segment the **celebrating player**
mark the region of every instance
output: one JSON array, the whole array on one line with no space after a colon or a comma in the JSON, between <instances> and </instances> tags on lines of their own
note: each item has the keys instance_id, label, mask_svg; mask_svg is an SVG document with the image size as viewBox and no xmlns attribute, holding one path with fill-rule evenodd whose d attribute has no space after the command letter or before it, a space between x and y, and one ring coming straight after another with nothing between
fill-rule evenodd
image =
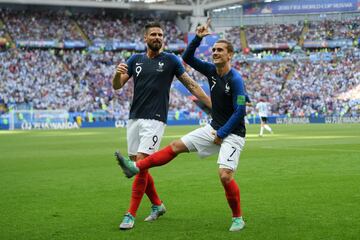
<instances>
[{"instance_id":1,"label":"celebrating player","mask_svg":"<svg viewBox=\"0 0 360 240\"><path fill-rule=\"evenodd\" d=\"M206 76L210 86L212 105L212 115L213 119L211 123L203 127L197 129L189 133L181 138L170 143L170 145L142 160L135 163L117 153L117 159L124 172L127 177L131 177L136 174L140 174L147 169L155 166L159 166L167 163L181 153L197 151L200 157L205 157L213 154L218 153L219 176L223 186L228 203L232 211L232 224L229 231L240 231L245 225L242 215L240 204L240 193L239 188L233 177L235 171L237 167L240 155L245 143L245 136L246 132L244 118L246 111L246 94L243 80L241 76L235 69L231 67L231 62L234 52L232 44L225 40L220 40L216 42L212 48L212 52L213 64L201 60L194 57L195 50L200 44L203 37L209 34L209 20L205 25L199 26L196 31L196 36L187 48L183 56L184 61L192 67Z\"/></svg>"},{"instance_id":2,"label":"celebrating player","mask_svg":"<svg viewBox=\"0 0 360 240\"><path fill-rule=\"evenodd\" d=\"M189 77L179 59L173 54L162 52L163 40L164 39L162 27L159 23L150 23L145 26L144 40L147 46L146 53L132 55L126 63L120 63L117 67L112 83L114 89L120 89L132 77L134 81L134 93L127 130L128 153L132 161L138 161L153 153L158 150L167 119L169 103L169 93L172 81L175 75L182 82L187 89L208 107L211 108L211 103L210 99L196 82ZM152 204L152 212L144 221L154 221L160 216L164 214L166 210L164 205L157 194L152 176L145 170L137 175L133 183L130 206L119 228L124 230L133 228L137 210L145 192Z\"/></svg>"}]
</instances>

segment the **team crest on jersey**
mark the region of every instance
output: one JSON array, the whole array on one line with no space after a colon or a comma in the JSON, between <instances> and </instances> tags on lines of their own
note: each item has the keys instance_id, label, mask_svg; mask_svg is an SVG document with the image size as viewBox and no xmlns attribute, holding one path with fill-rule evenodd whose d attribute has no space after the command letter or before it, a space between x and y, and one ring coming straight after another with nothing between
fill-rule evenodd
<instances>
[{"instance_id":1,"label":"team crest on jersey","mask_svg":"<svg viewBox=\"0 0 360 240\"><path fill-rule=\"evenodd\" d=\"M155 71L162 72L164 71L163 66L164 68L164 63L163 62L159 62L158 65L158 69Z\"/></svg>"},{"instance_id":2,"label":"team crest on jersey","mask_svg":"<svg viewBox=\"0 0 360 240\"><path fill-rule=\"evenodd\" d=\"M210 91L212 91L213 87L214 88L216 84L216 78L212 76L211 78L212 84Z\"/></svg>"},{"instance_id":3,"label":"team crest on jersey","mask_svg":"<svg viewBox=\"0 0 360 240\"><path fill-rule=\"evenodd\" d=\"M225 88L225 94L229 95L230 91L230 88L229 83L226 83Z\"/></svg>"}]
</instances>

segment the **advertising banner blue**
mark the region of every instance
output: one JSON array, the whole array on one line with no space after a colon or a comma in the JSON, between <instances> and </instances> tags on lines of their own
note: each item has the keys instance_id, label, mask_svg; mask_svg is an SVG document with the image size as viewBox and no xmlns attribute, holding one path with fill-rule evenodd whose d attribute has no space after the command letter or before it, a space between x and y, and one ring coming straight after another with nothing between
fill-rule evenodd
<instances>
[{"instance_id":1,"label":"advertising banner blue","mask_svg":"<svg viewBox=\"0 0 360 240\"><path fill-rule=\"evenodd\" d=\"M63 47L63 44L59 44L59 42L54 40L41 40L37 41L25 40L17 40L16 42L16 46L19 47L27 47L44 48L52 48Z\"/></svg>"},{"instance_id":2,"label":"advertising banner blue","mask_svg":"<svg viewBox=\"0 0 360 240\"><path fill-rule=\"evenodd\" d=\"M64 42L60 42L56 40L17 40L16 42L16 46L19 47L24 47L43 48L83 48L87 47L87 43L85 41L75 40L76 41L70 40L65 40Z\"/></svg>"},{"instance_id":3,"label":"advertising banner blue","mask_svg":"<svg viewBox=\"0 0 360 240\"><path fill-rule=\"evenodd\" d=\"M132 42L123 42L119 40L94 40L92 48L97 48L97 49L101 48L108 51L125 49L126 50L144 51L146 48L145 44L141 42L136 42L138 43ZM185 43L171 43L167 45L165 49L171 51L178 51L182 50L187 47Z\"/></svg>"},{"instance_id":4,"label":"advertising banner blue","mask_svg":"<svg viewBox=\"0 0 360 240\"><path fill-rule=\"evenodd\" d=\"M345 40L336 40L318 41L312 41L308 40L304 41L304 48L334 48L341 47L352 46L353 42L352 40L348 40L344 39Z\"/></svg>"},{"instance_id":5,"label":"advertising banner blue","mask_svg":"<svg viewBox=\"0 0 360 240\"><path fill-rule=\"evenodd\" d=\"M166 50L171 51L178 51L183 50L185 49L187 45L184 43L170 43L166 46Z\"/></svg>"},{"instance_id":6,"label":"advertising banner blue","mask_svg":"<svg viewBox=\"0 0 360 240\"><path fill-rule=\"evenodd\" d=\"M253 44L249 44L249 48L252 50L256 50L271 49L292 49L295 45L296 47L296 42L288 42L284 43L271 43Z\"/></svg>"},{"instance_id":7,"label":"advertising banner blue","mask_svg":"<svg viewBox=\"0 0 360 240\"><path fill-rule=\"evenodd\" d=\"M83 48L87 47L87 43L85 41L75 40L76 41L70 40L65 40L64 43L64 48Z\"/></svg>"},{"instance_id":8,"label":"advertising banner blue","mask_svg":"<svg viewBox=\"0 0 360 240\"><path fill-rule=\"evenodd\" d=\"M26 122L19 123L15 124L15 129L30 130L36 130L45 129L49 130L64 129L92 128L104 127L117 128L124 128L127 124L127 120L108 120L106 121L86 122L84 121L79 127L76 122L58 123L39 123L33 124ZM360 117L323 117L325 116L317 117L296 117L292 118L284 117L278 117L272 116L268 118L268 123L273 124L350 124L348 123L356 124L360 124ZM167 125L171 126L184 125L202 125L210 122L205 118L203 119L192 119L172 120L168 120ZM260 120L259 117L247 117L249 124L260 124ZM0 130L9 130L9 123L5 123L4 121L0 121Z\"/></svg>"},{"instance_id":9,"label":"advertising banner blue","mask_svg":"<svg viewBox=\"0 0 360 240\"><path fill-rule=\"evenodd\" d=\"M291 1L287 1L267 3L261 3L245 5L244 8L244 14L247 15L273 14L296 14L327 12L337 12L356 11L360 9L360 5L358 0L316 0L318 1L310 0L293 0Z\"/></svg>"}]
</instances>

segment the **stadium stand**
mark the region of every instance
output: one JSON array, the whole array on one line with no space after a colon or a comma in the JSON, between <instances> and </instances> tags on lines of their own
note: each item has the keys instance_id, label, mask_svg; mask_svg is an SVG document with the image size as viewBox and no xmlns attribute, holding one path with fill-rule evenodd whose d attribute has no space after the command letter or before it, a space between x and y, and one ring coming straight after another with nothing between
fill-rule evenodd
<instances>
[{"instance_id":1,"label":"stadium stand","mask_svg":"<svg viewBox=\"0 0 360 240\"><path fill-rule=\"evenodd\" d=\"M5 112L12 108L53 109L65 109L71 112L88 112L101 111L106 112L111 118L126 119L130 105L132 88L131 83L119 91L112 91L111 80L116 64L127 59L136 49L106 49L106 44L110 41L132 42L142 44L141 26L150 19L136 17L127 12L116 15L101 13L82 13L66 11L36 11L2 8L0 13L3 24L0 28L0 36L8 34L15 43L19 40L32 41L54 40L61 45L55 47L33 48L21 44L14 48L7 47L0 52L1 57L0 70L0 97L1 111ZM354 98L360 99L356 90L360 83L360 51L355 42L360 35L360 17L350 20L336 20L308 23L309 31L304 35L305 40L329 40L348 39L355 43L345 48L324 48L306 49L299 46L298 49L251 51L247 54L241 53L240 30L239 26L226 31L224 35L238 46L239 51L234 58L234 66L243 74L251 100L255 103L261 98L266 98L271 102L272 114L276 115L303 116L321 115L340 116L359 116L359 110ZM293 42L297 45L305 23L300 21L298 24L289 24L254 26L244 27L248 44L256 44L270 42ZM174 81L171 97L170 110L173 118L175 112L180 111L183 118L197 118L202 114L200 109L189 100L188 94L177 81ZM177 43L184 44L185 35L172 20L160 20L166 27L166 44ZM68 40L75 41L86 41L93 45L86 47L63 48L61 44ZM203 85L205 90L209 91L204 76L193 70L188 68L189 74ZM97 42L106 42L105 47L94 47ZM249 107L249 114L255 114L255 108ZM177 54L181 54L181 48L178 48Z\"/></svg>"}]
</instances>

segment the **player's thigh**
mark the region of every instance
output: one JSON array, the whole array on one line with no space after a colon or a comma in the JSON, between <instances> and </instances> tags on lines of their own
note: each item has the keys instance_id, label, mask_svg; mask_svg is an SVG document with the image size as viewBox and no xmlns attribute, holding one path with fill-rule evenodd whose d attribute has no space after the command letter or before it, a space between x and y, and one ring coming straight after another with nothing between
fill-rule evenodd
<instances>
[{"instance_id":1,"label":"player's thigh","mask_svg":"<svg viewBox=\"0 0 360 240\"><path fill-rule=\"evenodd\" d=\"M160 121L155 120L143 119L139 119L140 123L139 133L140 139L140 143L137 151L140 153L151 154L155 152L159 149L161 140L163 136L165 127L166 127L166 124Z\"/></svg>"},{"instance_id":2,"label":"player's thigh","mask_svg":"<svg viewBox=\"0 0 360 240\"><path fill-rule=\"evenodd\" d=\"M181 140L186 146L190 152L192 152L197 151L199 156L202 157L206 157L218 152L220 148L221 147L213 143L214 139L214 134L212 134L216 131L208 124L189 133L182 137Z\"/></svg>"},{"instance_id":3,"label":"player's thigh","mask_svg":"<svg viewBox=\"0 0 360 240\"><path fill-rule=\"evenodd\" d=\"M218 158L218 163L220 168L225 168L234 171L236 170L239 162L240 156L245 144L245 138L243 138L239 136L234 134L230 134L229 136L225 138L221 146Z\"/></svg>"},{"instance_id":4,"label":"player's thigh","mask_svg":"<svg viewBox=\"0 0 360 240\"><path fill-rule=\"evenodd\" d=\"M139 123L139 119L130 119L127 124L127 138L128 152L129 156L136 156L137 154L140 143L140 139L139 130L140 128Z\"/></svg>"}]
</instances>

